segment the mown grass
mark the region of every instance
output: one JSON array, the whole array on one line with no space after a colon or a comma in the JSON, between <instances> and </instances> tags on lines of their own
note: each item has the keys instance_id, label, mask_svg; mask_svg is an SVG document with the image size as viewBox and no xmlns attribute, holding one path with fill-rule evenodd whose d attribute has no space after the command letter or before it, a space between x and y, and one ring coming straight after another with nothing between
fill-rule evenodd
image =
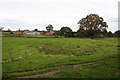
<instances>
[{"instance_id":1,"label":"mown grass","mask_svg":"<svg viewBox=\"0 0 120 80\"><path fill-rule=\"evenodd\" d=\"M118 71L118 67L116 62L115 66L116 65L115 67L111 66L112 65L118 60L117 55L118 57L118 39L116 38L111 38L91 39L86 39L66 38L22 38L10 38L4 37L3 40L2 49L3 47L3 77L10 77L15 76L30 75L39 73L43 73L52 70L60 68L60 66L64 66L63 70L62 70L58 73L52 76L47 76L50 77L59 77L57 78L64 77L68 78L73 77L71 78L80 77L117 77L118 74L114 73ZM94 65L86 65L75 68L69 67L65 65L74 64L82 64L87 62L98 61L108 60L110 59L110 68L107 66L103 64L99 63L95 64L96 68L94 68ZM101 73L101 69L102 70L105 69L106 71ZM24 72L26 71L31 71L29 72ZM92 73L92 74L89 73L93 72ZM110 58L115 58L113 59Z\"/></svg>"}]
</instances>

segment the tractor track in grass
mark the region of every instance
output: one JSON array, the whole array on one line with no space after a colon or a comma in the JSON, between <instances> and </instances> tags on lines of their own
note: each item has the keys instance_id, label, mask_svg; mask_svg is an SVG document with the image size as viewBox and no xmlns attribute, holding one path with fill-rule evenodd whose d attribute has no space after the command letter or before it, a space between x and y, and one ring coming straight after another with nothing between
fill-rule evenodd
<instances>
[{"instance_id":1,"label":"tractor track in grass","mask_svg":"<svg viewBox=\"0 0 120 80\"><path fill-rule=\"evenodd\" d=\"M37 68L24 70L21 70L9 72L2 72L5 73L16 73L29 72L40 70L47 69L51 69L52 68L59 67L70 66L74 65L72 66L76 65L85 64L93 63L100 62L102 61L88 61L90 62L79 63L75 63L71 64L73 63L69 64L63 64L59 65L49 66L41 68Z\"/></svg>"},{"instance_id":2,"label":"tractor track in grass","mask_svg":"<svg viewBox=\"0 0 120 80\"><path fill-rule=\"evenodd\" d=\"M102 62L106 63L104 61L109 59L102 59L103 60L91 61L82 62L80 63L81 62L76 63L78 62L74 63L62 64L61 64L50 66L40 68L36 68L24 70L21 70L9 72L2 72L5 73L21 73L24 72L22 73L26 72L30 72L39 70L50 69L55 68L59 68L67 66L72 66L83 65L95 63L100 63L100 62L104 63ZM110 59L115 58L117 57L111 57Z\"/></svg>"},{"instance_id":3,"label":"tractor track in grass","mask_svg":"<svg viewBox=\"0 0 120 80\"><path fill-rule=\"evenodd\" d=\"M56 73L60 72L62 67L65 67L65 66L61 66L61 67L58 67L60 68L56 70L52 70L48 72L41 73L28 76L18 76L14 78L17 78L19 79L24 78L33 78L44 77L56 74ZM76 68L74 67L78 67L85 64L76 64L72 65L74 64L70 64L66 66L74 66L72 67ZM91 62L89 63L85 63L88 64L93 64L95 62Z\"/></svg>"},{"instance_id":4,"label":"tractor track in grass","mask_svg":"<svg viewBox=\"0 0 120 80\"><path fill-rule=\"evenodd\" d=\"M60 72L62 67L66 67L65 66L61 66L61 67L58 68L60 69L55 69L50 71L37 74L35 74L27 76L17 76L14 78L21 78L19 79L24 78L31 78L44 77L56 74L56 73ZM89 64L90 65L95 64L99 62L100 63L104 61L91 61L93 62L89 62L77 64L69 64L66 66L72 66L74 68L78 67L82 65L88 65Z\"/></svg>"},{"instance_id":5,"label":"tractor track in grass","mask_svg":"<svg viewBox=\"0 0 120 80\"><path fill-rule=\"evenodd\" d=\"M36 73L36 74L32 74L32 75L24 75L24 76L22 75L21 76L13 75L11 77L6 77L6 78L18 78L19 79L20 78L21 79L21 78L37 78L37 77L46 77L46 76L49 76L57 73L61 71L62 67L68 67L68 66L72 66L73 68L75 68L83 65L84 66L84 65L92 65L97 63L103 63L107 65L107 64L110 64L107 62L105 60L107 60L107 59L104 59L104 60L98 60L98 61L89 61L89 62L84 62L84 63L77 63L75 64L75 63L74 64L63 64L63 65L49 66L49 67L44 67L44 68L37 68L38 69L24 70L24 71L15 71L13 73L21 73L21 72L31 72L31 71L43 70L44 69L45 70L45 69L51 69L51 70L45 72L42 72L42 73ZM113 57L114 59L115 57ZM12 71L11 74L12 74ZM9 73L10 73L10 72Z\"/></svg>"},{"instance_id":6,"label":"tractor track in grass","mask_svg":"<svg viewBox=\"0 0 120 80\"><path fill-rule=\"evenodd\" d=\"M39 74L37 74L29 76L25 76L15 77L20 79L23 78L33 78L44 77L52 75L56 73L60 72L59 68L58 70L52 70L52 71Z\"/></svg>"}]
</instances>

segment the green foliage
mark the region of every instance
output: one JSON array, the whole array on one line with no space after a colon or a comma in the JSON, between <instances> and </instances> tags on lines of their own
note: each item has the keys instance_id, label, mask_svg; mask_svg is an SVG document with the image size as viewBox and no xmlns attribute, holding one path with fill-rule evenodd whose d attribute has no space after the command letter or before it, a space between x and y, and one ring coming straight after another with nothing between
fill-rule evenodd
<instances>
[{"instance_id":1,"label":"green foliage","mask_svg":"<svg viewBox=\"0 0 120 80\"><path fill-rule=\"evenodd\" d=\"M11 31L5 31L1 33L6 37L8 37L13 36L13 32Z\"/></svg>"},{"instance_id":2,"label":"green foliage","mask_svg":"<svg viewBox=\"0 0 120 80\"><path fill-rule=\"evenodd\" d=\"M38 31L38 29L33 30L36 31Z\"/></svg>"},{"instance_id":3,"label":"green foliage","mask_svg":"<svg viewBox=\"0 0 120 80\"><path fill-rule=\"evenodd\" d=\"M91 15L87 15L84 19L83 17L81 20L80 19L78 23L80 28L79 29L77 32L78 36L83 37L88 37L93 38L97 36L95 35L99 35L102 34L97 32L100 31L101 32L108 27L107 23L105 22L104 21L102 17L100 17L96 14L89 14Z\"/></svg>"},{"instance_id":4,"label":"green foliage","mask_svg":"<svg viewBox=\"0 0 120 80\"><path fill-rule=\"evenodd\" d=\"M48 32L53 31L53 27L50 23L46 28L46 29Z\"/></svg>"},{"instance_id":5,"label":"green foliage","mask_svg":"<svg viewBox=\"0 0 120 80\"><path fill-rule=\"evenodd\" d=\"M113 34L110 30L108 33L108 37L113 37Z\"/></svg>"},{"instance_id":6,"label":"green foliage","mask_svg":"<svg viewBox=\"0 0 120 80\"><path fill-rule=\"evenodd\" d=\"M120 30L117 30L114 34L115 37L120 37Z\"/></svg>"},{"instance_id":7,"label":"green foliage","mask_svg":"<svg viewBox=\"0 0 120 80\"><path fill-rule=\"evenodd\" d=\"M67 37L73 37L72 29L71 29L68 27L62 27L60 30L60 36Z\"/></svg>"},{"instance_id":8,"label":"green foliage","mask_svg":"<svg viewBox=\"0 0 120 80\"><path fill-rule=\"evenodd\" d=\"M80 38L85 37L87 36L87 34L84 29L80 28L77 32L77 37L82 37Z\"/></svg>"}]
</instances>

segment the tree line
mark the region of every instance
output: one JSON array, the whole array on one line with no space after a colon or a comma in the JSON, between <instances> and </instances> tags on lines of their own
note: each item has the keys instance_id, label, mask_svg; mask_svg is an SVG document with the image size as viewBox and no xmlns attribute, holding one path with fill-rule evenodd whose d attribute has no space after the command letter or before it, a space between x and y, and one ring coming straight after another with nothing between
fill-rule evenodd
<instances>
[{"instance_id":1,"label":"tree line","mask_svg":"<svg viewBox=\"0 0 120 80\"><path fill-rule=\"evenodd\" d=\"M78 32L73 32L72 29L71 29L68 27L62 27L58 32L57 30L55 34L56 36L69 37L73 37L88 38L94 38L109 37L120 37L120 30L118 30L114 33L113 34L110 30L109 32L107 31L108 25L107 24L102 17L100 17L96 14L91 14L87 15L84 19L83 17L81 20L79 20L77 24L78 24L79 28L77 31Z\"/></svg>"},{"instance_id":2,"label":"tree line","mask_svg":"<svg viewBox=\"0 0 120 80\"><path fill-rule=\"evenodd\" d=\"M114 33L110 32L112 31L107 31L108 26L106 22L105 22L103 18L96 14L91 14L87 15L84 19L83 17L81 20L79 20L77 24L78 24L79 28L77 31L78 32L73 32L71 28L66 26L67 27L61 27L61 29L56 31L55 30L53 35L56 37L64 37L68 38L71 37L86 38L95 38L110 37L120 37L120 30L118 30ZM53 24L52 26L51 24L47 26L46 29L48 32L53 32ZM38 29L33 30L36 31L38 31ZM11 31L10 29L9 31Z\"/></svg>"}]
</instances>

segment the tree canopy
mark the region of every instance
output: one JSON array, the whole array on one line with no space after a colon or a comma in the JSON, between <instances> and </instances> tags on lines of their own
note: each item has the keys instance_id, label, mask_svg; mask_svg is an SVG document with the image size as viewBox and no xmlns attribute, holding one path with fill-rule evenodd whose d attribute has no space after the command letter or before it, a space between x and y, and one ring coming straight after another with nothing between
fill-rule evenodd
<instances>
[{"instance_id":1,"label":"tree canopy","mask_svg":"<svg viewBox=\"0 0 120 80\"><path fill-rule=\"evenodd\" d=\"M53 31L53 27L50 23L46 28L46 29L48 32Z\"/></svg>"},{"instance_id":2,"label":"tree canopy","mask_svg":"<svg viewBox=\"0 0 120 80\"><path fill-rule=\"evenodd\" d=\"M83 30L85 30L86 31L88 36L90 37L94 37L96 35L96 31L99 32L100 31L104 31L108 26L106 22L103 21L105 20L101 17L100 17L96 14L91 14L87 15L84 19L83 17L80 21L79 19L78 25L79 23L79 29ZM77 30L79 31L81 30Z\"/></svg>"},{"instance_id":3,"label":"tree canopy","mask_svg":"<svg viewBox=\"0 0 120 80\"><path fill-rule=\"evenodd\" d=\"M62 27L60 30L60 35L66 37L72 37L72 29L71 29L68 27Z\"/></svg>"},{"instance_id":4,"label":"tree canopy","mask_svg":"<svg viewBox=\"0 0 120 80\"><path fill-rule=\"evenodd\" d=\"M80 24L79 27L84 29L87 30L96 30L101 29L101 30L108 27L107 23L103 21L105 20L101 17L100 17L96 14L89 14L91 15L88 15L84 18L80 19L82 20L79 20L78 24Z\"/></svg>"},{"instance_id":5,"label":"tree canopy","mask_svg":"<svg viewBox=\"0 0 120 80\"><path fill-rule=\"evenodd\" d=\"M36 31L38 31L38 29L33 30Z\"/></svg>"},{"instance_id":6,"label":"tree canopy","mask_svg":"<svg viewBox=\"0 0 120 80\"><path fill-rule=\"evenodd\" d=\"M117 30L114 34L115 37L120 37L120 30Z\"/></svg>"}]
</instances>

